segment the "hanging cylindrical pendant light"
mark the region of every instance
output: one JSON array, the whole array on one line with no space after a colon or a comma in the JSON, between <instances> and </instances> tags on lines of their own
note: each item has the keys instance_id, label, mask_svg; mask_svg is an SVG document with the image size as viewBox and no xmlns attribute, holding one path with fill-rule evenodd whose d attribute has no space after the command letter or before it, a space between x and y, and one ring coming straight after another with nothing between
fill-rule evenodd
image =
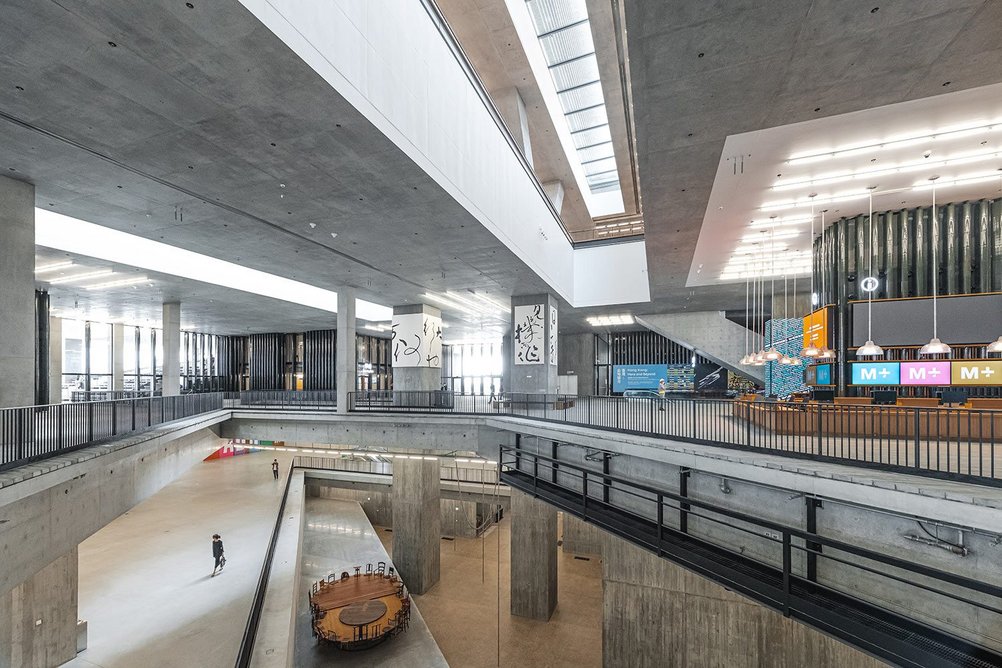
<instances>
[{"instance_id":1,"label":"hanging cylindrical pendant light","mask_svg":"<svg viewBox=\"0 0 1002 668\"><path fill-rule=\"evenodd\" d=\"M810 310L813 312L814 285L814 263L813 259L815 234L814 221L815 216L813 199L818 193L812 193L808 196L811 198L811 237L809 242L810 246L811 266ZM818 347L814 345L813 341L809 340L800 352L801 357L815 358L819 355L821 351Z\"/></svg>"},{"instance_id":2,"label":"hanging cylindrical pendant light","mask_svg":"<svg viewBox=\"0 0 1002 668\"><path fill-rule=\"evenodd\" d=\"M938 311L937 307L939 266L937 259L937 248L939 244L938 231L938 211L936 205L936 180L940 177L934 176L929 178L932 183L932 212L933 222L932 239L933 243L932 256L933 296L933 338L919 350L919 355L924 356L943 354L950 354L951 350L950 346L938 339Z\"/></svg>"},{"instance_id":3,"label":"hanging cylindrical pendant light","mask_svg":"<svg viewBox=\"0 0 1002 668\"><path fill-rule=\"evenodd\" d=\"M872 299L873 293L876 287L867 290L867 307L868 331L867 340L864 345L858 348L856 352L857 357L864 356L882 356L884 351L881 347L873 342L872 337ZM869 194L868 241L866 246L869 258L868 267L868 278L875 278L873 272L874 239L873 236L873 216L872 193L876 186L868 186ZM865 285L863 289L867 289Z\"/></svg>"},{"instance_id":4,"label":"hanging cylindrical pendant light","mask_svg":"<svg viewBox=\"0 0 1002 668\"><path fill-rule=\"evenodd\" d=\"M803 363L799 354L795 354L789 357L791 366L799 366L803 364ZM793 282L793 302L795 314L797 311L796 299L797 289L797 277L795 272ZM784 308L785 310L785 303Z\"/></svg>"},{"instance_id":5,"label":"hanging cylindrical pendant light","mask_svg":"<svg viewBox=\"0 0 1002 668\"><path fill-rule=\"evenodd\" d=\"M738 363L742 365L750 365L749 344L748 312L749 302L749 278L746 274L745 314L745 336L744 355Z\"/></svg>"},{"instance_id":6,"label":"hanging cylindrical pendant light","mask_svg":"<svg viewBox=\"0 0 1002 668\"><path fill-rule=\"evenodd\" d=\"M759 291L759 300L758 298L759 312L758 317L761 334L761 347L754 357L753 365L762 367L765 363L765 356L766 352L764 348L764 277L760 277L758 289Z\"/></svg>"},{"instance_id":7,"label":"hanging cylindrical pendant light","mask_svg":"<svg viewBox=\"0 0 1002 668\"><path fill-rule=\"evenodd\" d=\"M774 306L775 300L775 256L776 252L775 245L775 216L773 216L773 224L770 230L770 250L770 311L769 315L770 345L764 356L766 361L777 361L781 359L782 355L775 347L775 339L776 341L775 328ZM765 333L765 329L763 329L763 336Z\"/></svg>"}]
</instances>

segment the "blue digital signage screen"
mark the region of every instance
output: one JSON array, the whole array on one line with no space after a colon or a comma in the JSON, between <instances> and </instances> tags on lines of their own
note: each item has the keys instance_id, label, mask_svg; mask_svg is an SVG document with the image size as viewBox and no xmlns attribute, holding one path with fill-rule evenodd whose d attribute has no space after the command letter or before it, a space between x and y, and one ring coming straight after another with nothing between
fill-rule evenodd
<instances>
[{"instance_id":1,"label":"blue digital signage screen","mask_svg":"<svg viewBox=\"0 0 1002 668\"><path fill-rule=\"evenodd\" d=\"M820 385L832 385L832 364L819 364L815 366L816 381L815 384Z\"/></svg>"},{"instance_id":2,"label":"blue digital signage screen","mask_svg":"<svg viewBox=\"0 0 1002 668\"><path fill-rule=\"evenodd\" d=\"M660 379L665 379L667 375L667 365L613 365L613 392L622 392L628 390L657 390Z\"/></svg>"},{"instance_id":3,"label":"blue digital signage screen","mask_svg":"<svg viewBox=\"0 0 1002 668\"><path fill-rule=\"evenodd\" d=\"M864 363L851 363L851 385L875 385L880 386L900 384L900 364L896 362L868 362Z\"/></svg>"}]
</instances>

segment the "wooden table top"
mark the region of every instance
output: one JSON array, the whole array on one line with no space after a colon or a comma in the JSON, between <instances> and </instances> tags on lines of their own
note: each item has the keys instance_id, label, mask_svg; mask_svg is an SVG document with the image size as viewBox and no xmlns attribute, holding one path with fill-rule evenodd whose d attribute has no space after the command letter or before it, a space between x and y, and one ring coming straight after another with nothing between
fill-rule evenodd
<instances>
[{"instance_id":1,"label":"wooden table top","mask_svg":"<svg viewBox=\"0 0 1002 668\"><path fill-rule=\"evenodd\" d=\"M338 617L341 623L353 626L361 626L375 622L384 616L387 611L387 606L383 601L376 599L350 604L341 610Z\"/></svg>"},{"instance_id":2,"label":"wooden table top","mask_svg":"<svg viewBox=\"0 0 1002 668\"><path fill-rule=\"evenodd\" d=\"M311 602L321 610L330 610L350 605L356 603L376 599L397 592L398 582L392 579L373 574L367 575L352 576L345 580L338 580L323 587L311 597Z\"/></svg>"}]
</instances>

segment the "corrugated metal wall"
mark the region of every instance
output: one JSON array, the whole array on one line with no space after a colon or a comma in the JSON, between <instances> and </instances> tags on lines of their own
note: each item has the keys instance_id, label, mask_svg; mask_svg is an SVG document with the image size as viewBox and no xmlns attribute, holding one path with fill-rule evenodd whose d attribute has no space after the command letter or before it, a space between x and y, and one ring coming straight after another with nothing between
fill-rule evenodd
<instances>
[{"instance_id":1,"label":"corrugated metal wall","mask_svg":"<svg viewBox=\"0 0 1002 668\"><path fill-rule=\"evenodd\" d=\"M336 372L335 368L336 350L336 329L308 331L304 333L303 386L304 390L329 390L336 389Z\"/></svg>"},{"instance_id":2,"label":"corrugated metal wall","mask_svg":"<svg viewBox=\"0 0 1002 668\"><path fill-rule=\"evenodd\" d=\"M253 334L249 336L249 358L250 390L284 390L285 334L270 333L268 334Z\"/></svg>"}]
</instances>

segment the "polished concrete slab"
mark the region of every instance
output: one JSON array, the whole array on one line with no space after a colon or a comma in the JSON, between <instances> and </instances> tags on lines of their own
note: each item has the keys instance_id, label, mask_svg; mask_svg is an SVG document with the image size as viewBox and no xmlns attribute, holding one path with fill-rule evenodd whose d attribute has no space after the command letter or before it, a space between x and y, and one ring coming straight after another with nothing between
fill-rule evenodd
<instances>
[{"instance_id":1,"label":"polished concrete slab","mask_svg":"<svg viewBox=\"0 0 1002 668\"><path fill-rule=\"evenodd\" d=\"M313 583L333 573L354 572L355 567L385 561L389 567L392 562L358 502L309 497L305 501L305 522L301 555L301 573L295 637L295 667L302 668L331 665L364 667L406 665L413 668L445 668L449 665L428 629L417 605L412 606L411 620L407 630L368 650L349 652L318 644L312 636L308 594Z\"/></svg>"},{"instance_id":2,"label":"polished concrete slab","mask_svg":"<svg viewBox=\"0 0 1002 668\"><path fill-rule=\"evenodd\" d=\"M293 457L280 454L281 480L274 480L269 466L275 453L257 453L196 464L190 472L117 519L79 545L79 615L88 622L88 648L66 665L76 667L133 668L137 666L221 668L233 666L265 551L285 485L285 475ZM212 578L211 534L221 533L228 559L224 571Z\"/></svg>"}]
</instances>

